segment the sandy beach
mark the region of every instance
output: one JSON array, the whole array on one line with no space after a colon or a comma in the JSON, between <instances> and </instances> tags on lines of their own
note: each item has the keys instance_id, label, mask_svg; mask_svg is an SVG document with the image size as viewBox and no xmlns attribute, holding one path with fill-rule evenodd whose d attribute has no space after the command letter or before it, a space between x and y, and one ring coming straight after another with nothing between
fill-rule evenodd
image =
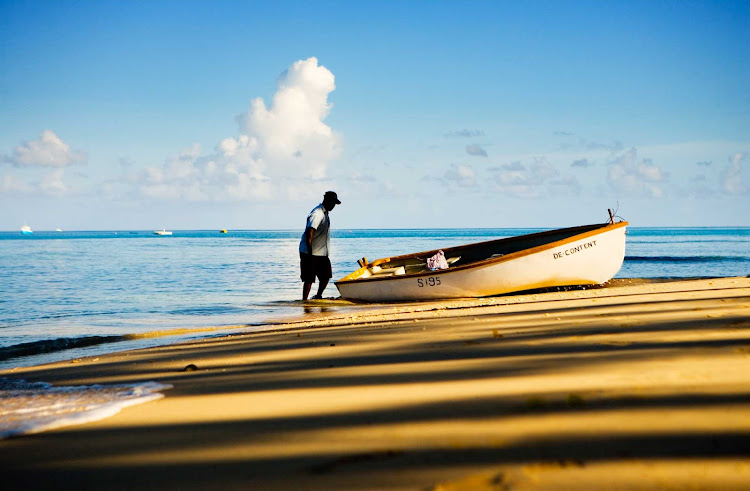
<instances>
[{"instance_id":1,"label":"sandy beach","mask_svg":"<svg viewBox=\"0 0 750 491\"><path fill-rule=\"evenodd\" d=\"M606 287L453 301L379 306L370 311L326 313L326 301L309 304L316 318L271 327L266 332L238 335L0 372L0 376L66 385L156 382L172 385L163 399L124 409L115 416L90 423L0 441L0 468L5 479L25 483L23 488L75 487L81 489L436 489L747 489L750 485L750 277L661 282L616 280Z\"/></svg>"}]
</instances>

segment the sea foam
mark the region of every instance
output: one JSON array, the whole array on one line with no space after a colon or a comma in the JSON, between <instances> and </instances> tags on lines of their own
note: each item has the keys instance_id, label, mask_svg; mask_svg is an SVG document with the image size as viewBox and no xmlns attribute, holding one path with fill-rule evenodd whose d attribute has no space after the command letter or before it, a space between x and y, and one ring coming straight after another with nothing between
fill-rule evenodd
<instances>
[{"instance_id":1,"label":"sea foam","mask_svg":"<svg viewBox=\"0 0 750 491\"><path fill-rule=\"evenodd\" d=\"M0 439L25 434L36 433L56 428L104 419L118 413L122 408L162 398L160 391L171 389L171 385L150 382L134 384L74 386L53 386L47 383L0 378Z\"/></svg>"}]
</instances>

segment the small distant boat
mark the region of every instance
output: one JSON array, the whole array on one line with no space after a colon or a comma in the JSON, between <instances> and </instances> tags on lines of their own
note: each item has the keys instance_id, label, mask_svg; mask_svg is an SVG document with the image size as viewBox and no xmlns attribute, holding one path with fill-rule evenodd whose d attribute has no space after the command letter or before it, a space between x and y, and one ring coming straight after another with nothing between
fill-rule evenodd
<instances>
[{"instance_id":1,"label":"small distant boat","mask_svg":"<svg viewBox=\"0 0 750 491\"><path fill-rule=\"evenodd\" d=\"M221 228L220 233L224 234L227 233L227 229L222 229Z\"/></svg>"},{"instance_id":2,"label":"small distant boat","mask_svg":"<svg viewBox=\"0 0 750 491\"><path fill-rule=\"evenodd\" d=\"M25 225L21 227L21 232L22 234L27 235L33 234L33 232L30 226L26 225Z\"/></svg>"},{"instance_id":3,"label":"small distant boat","mask_svg":"<svg viewBox=\"0 0 750 491\"><path fill-rule=\"evenodd\" d=\"M63 230L59 228L56 228L55 231L58 232L62 232Z\"/></svg>"},{"instance_id":4,"label":"small distant boat","mask_svg":"<svg viewBox=\"0 0 750 491\"><path fill-rule=\"evenodd\" d=\"M381 259L368 263L366 258L359 260L360 268L334 283L344 299L369 301L403 301L471 297L482 297L547 287L601 284L611 279L623 265L627 221L615 222L611 214L610 223L572 227L442 249L448 269L429 270L425 260L434 256L437 250Z\"/></svg>"},{"instance_id":5,"label":"small distant boat","mask_svg":"<svg viewBox=\"0 0 750 491\"><path fill-rule=\"evenodd\" d=\"M153 232L155 235L164 236L170 236L172 235L172 231L167 231L164 229L160 230L156 230Z\"/></svg>"}]
</instances>

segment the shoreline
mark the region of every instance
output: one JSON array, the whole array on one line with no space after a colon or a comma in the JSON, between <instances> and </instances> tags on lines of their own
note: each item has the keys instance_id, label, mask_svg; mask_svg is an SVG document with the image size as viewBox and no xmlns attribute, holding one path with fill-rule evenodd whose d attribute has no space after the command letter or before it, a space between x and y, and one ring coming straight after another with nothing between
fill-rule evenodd
<instances>
[{"instance_id":1,"label":"shoreline","mask_svg":"<svg viewBox=\"0 0 750 491\"><path fill-rule=\"evenodd\" d=\"M170 328L124 334L95 334L84 336L38 340L8 346L0 347L0 372L15 369L68 361L82 358L168 345L229 335L272 330L286 326L305 324L309 320L322 318L329 319L336 318L335 311L346 317L350 311L359 311L364 313L414 308L420 310L423 304L441 304L449 301L437 300L424 302L378 303L355 302L333 297L328 297L321 301L287 301L287 308L300 308L301 313L287 313L255 322ZM622 278L611 280L603 285L591 285L583 287L560 287L515 293L497 297L488 297L481 299L460 299L452 302L463 302L464 306L494 304L490 299L498 299L542 293L594 289L610 289L614 287L715 278ZM143 341L154 341L145 346ZM109 350L101 349L106 347L113 348Z\"/></svg>"},{"instance_id":2,"label":"shoreline","mask_svg":"<svg viewBox=\"0 0 750 491\"><path fill-rule=\"evenodd\" d=\"M347 312L275 326L268 330L197 340L38 366L0 371L0 376L69 385L157 382L174 386L161 399L129 408L110 418L0 442L0 468L19 477L33 470L36 485L53 484L64 475L66 482L86 488L101 486L121 488L147 483L146 488L235 487L329 489L488 489L501 484L514 489L557 487L743 487L750 479L750 278L740 277L660 282L621 279L617 286L451 301L390 305L370 311Z\"/></svg>"}]
</instances>

